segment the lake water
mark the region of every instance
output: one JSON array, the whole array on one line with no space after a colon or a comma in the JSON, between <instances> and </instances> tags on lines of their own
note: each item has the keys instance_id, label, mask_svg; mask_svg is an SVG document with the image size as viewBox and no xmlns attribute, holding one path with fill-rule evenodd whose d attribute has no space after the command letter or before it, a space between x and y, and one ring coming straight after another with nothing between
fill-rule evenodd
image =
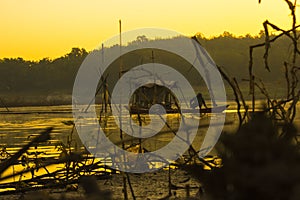
<instances>
[{"instance_id":1,"label":"lake water","mask_svg":"<svg viewBox=\"0 0 300 200\"><path fill-rule=\"evenodd\" d=\"M72 133L73 126L69 122L73 121L72 110L72 105L64 105L62 106L48 106L26 107L20 107L10 108L11 111L20 112L33 112L30 114L0 114L0 151L2 148L0 159L4 159L7 154L13 154L19 150L23 146L32 140L39 133L49 126L54 128L51 134L51 139L44 143L43 143L36 147L32 147L27 151L28 157L38 156L45 157L58 158L62 152L61 148L62 144L67 145L70 140L73 151L79 151L84 149L76 130ZM148 139L143 142L143 147L148 150L152 151L161 148L172 140L175 134L162 130L163 134L158 134ZM194 140L193 145L195 149L199 149L203 140L208 125L212 116L213 118L217 114L206 114L201 116L200 124L204 126L198 130L198 133ZM233 131L238 126L238 118L236 114L236 107L234 102L229 102L230 106L226 112L226 122L231 123L224 126L224 131ZM107 133L111 141L117 144L120 139L118 134L119 130L115 125L114 120L111 116L107 118L102 118L102 123L106 123L108 129ZM174 114L168 114L167 119L168 123L175 127L178 127L178 115ZM24 166L19 165L8 169L5 173L6 175L18 171L24 170ZM295 123L299 130L300 120L299 115L296 116ZM54 166L52 170L54 170L63 166ZM5 111L5 108L0 108L0 111ZM100 113L100 108L97 108L97 113ZM15 181L15 177L9 180L11 181ZM210 154L215 154L214 149ZM144 123L148 123L146 117ZM30 175L26 175L28 176L23 178L30 178ZM46 173L41 171L38 173ZM132 144L132 141L127 144Z\"/></svg>"},{"instance_id":2,"label":"lake water","mask_svg":"<svg viewBox=\"0 0 300 200\"><path fill-rule=\"evenodd\" d=\"M0 148L6 147L9 150L14 149L11 153L18 148L29 142L35 136L49 126L54 128L51 134L51 140L48 141L48 143L51 147L51 144L55 145L62 142L62 143L66 144L72 130L72 125L67 125L66 123L73 120L72 109L72 105L64 105L62 106L47 106L25 107L16 107L10 108L10 111L15 112L29 112L29 114L0 114ZM238 117L231 113L234 112L234 107L233 105L229 107L227 115L227 119L235 124ZM112 117L106 119L107 125L111 132L118 131L118 128L113 124L114 119ZM168 114L168 118L171 124L173 125L177 123L178 117L176 114ZM209 120L212 115L203 115L201 118L201 124L209 124ZM163 141L169 136L162 135L161 136L154 138ZM76 130L73 136L76 141L80 143ZM0 108L0 112L5 110L5 108ZM97 108L98 112L99 113L99 108ZM102 117L103 121L106 120Z\"/></svg>"}]
</instances>

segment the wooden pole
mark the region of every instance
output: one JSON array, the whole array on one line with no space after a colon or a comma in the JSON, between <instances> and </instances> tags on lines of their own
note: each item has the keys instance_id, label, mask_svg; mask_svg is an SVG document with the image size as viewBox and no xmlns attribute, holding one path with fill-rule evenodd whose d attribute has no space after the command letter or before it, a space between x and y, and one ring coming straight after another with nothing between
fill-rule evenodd
<instances>
[{"instance_id":1,"label":"wooden pole","mask_svg":"<svg viewBox=\"0 0 300 200\"><path fill-rule=\"evenodd\" d=\"M119 75L119 79L121 78L123 69L122 68L122 37L121 20L119 20L119 35L120 53L120 58ZM122 142L122 148L125 149L125 145L123 141L122 123L122 98L120 95L120 100L119 109L120 113L119 120L120 124L119 125L120 134L120 138ZM126 173L123 172L123 189L124 199L127 200L128 198L127 192ZM126 163L126 158L124 154L123 156L123 161L125 165Z\"/></svg>"},{"instance_id":2,"label":"wooden pole","mask_svg":"<svg viewBox=\"0 0 300 200\"><path fill-rule=\"evenodd\" d=\"M252 92L251 90L252 94L252 117L255 111L255 88L254 84L255 78L253 74L251 78L252 78Z\"/></svg>"}]
</instances>

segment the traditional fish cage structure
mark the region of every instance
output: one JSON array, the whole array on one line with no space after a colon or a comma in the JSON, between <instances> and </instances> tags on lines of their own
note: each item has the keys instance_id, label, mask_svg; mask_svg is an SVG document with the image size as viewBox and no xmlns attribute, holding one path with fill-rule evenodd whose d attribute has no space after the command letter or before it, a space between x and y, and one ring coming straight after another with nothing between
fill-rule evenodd
<instances>
[{"instance_id":1,"label":"traditional fish cage structure","mask_svg":"<svg viewBox=\"0 0 300 200\"><path fill-rule=\"evenodd\" d=\"M178 111L178 100L174 94L171 90L176 88L176 82L174 81L167 81L161 82L163 81L156 80L155 83L151 82L144 84L135 91L132 96L129 104L131 113L141 113L148 112L152 105L156 104L160 104L161 105L165 108L167 112Z\"/></svg>"}]
</instances>

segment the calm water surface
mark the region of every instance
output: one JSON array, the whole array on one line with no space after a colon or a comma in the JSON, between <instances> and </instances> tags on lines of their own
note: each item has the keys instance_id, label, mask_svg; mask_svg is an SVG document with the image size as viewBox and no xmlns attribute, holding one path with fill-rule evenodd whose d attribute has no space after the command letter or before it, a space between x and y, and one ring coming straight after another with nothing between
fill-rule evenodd
<instances>
[{"instance_id":1,"label":"calm water surface","mask_svg":"<svg viewBox=\"0 0 300 200\"><path fill-rule=\"evenodd\" d=\"M73 126L65 123L68 122L73 121L72 110L72 105L65 105L63 106L49 106L27 107L22 107L10 108L11 111L20 112L29 112L40 111L41 113L23 114L0 114L0 150L5 148L6 153L14 154L19 149L26 144L39 133L48 127L54 127L53 131L51 134L51 140L48 141L35 148L35 147L30 148L27 152L39 152L39 155L43 157L59 157L62 151L57 147L61 144L67 144L70 139ZM171 141L174 136L173 133L166 133L162 134L158 134L146 140L143 145L146 149L153 150L159 149ZM224 130L227 131L232 131L237 127L238 119L236 112L234 103L232 101L229 108L226 112L226 121L233 123L229 125L225 125ZM106 124L108 124L108 133L113 142L117 143L119 139L118 129L114 123L112 117L106 119ZM193 145L196 149L200 147L207 129L205 127L198 130L198 134L194 140ZM72 148L76 150L84 149L75 128L72 137ZM178 126L178 115L174 114L168 114L167 121L173 126ZM209 124L210 117L214 117L214 115L206 115L201 116L200 123L205 126ZM15 169L9 168L6 173L11 173L11 170L18 171L23 169L25 167L19 166L15 166ZM298 129L300 128L300 118L298 114L295 120L295 123ZM5 156L2 151L0 158L4 159ZM0 111L5 111L5 108L0 108ZM62 166L54 166L53 171L56 168ZM41 112L47 112L45 115ZM48 113L52 111L55 113ZM213 149L212 154L215 153Z\"/></svg>"}]
</instances>

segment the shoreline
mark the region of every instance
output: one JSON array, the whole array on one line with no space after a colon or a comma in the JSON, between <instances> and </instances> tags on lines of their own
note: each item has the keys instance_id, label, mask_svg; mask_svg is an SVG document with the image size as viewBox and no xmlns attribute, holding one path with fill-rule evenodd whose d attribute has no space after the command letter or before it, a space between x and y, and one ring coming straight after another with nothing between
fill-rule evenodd
<instances>
[{"instance_id":1,"label":"shoreline","mask_svg":"<svg viewBox=\"0 0 300 200\"><path fill-rule=\"evenodd\" d=\"M133 193L136 199L144 200L145 199L152 200L168 198L169 199L192 199L190 198L200 199L198 192L202 185L191 175L180 169L171 169L170 171L163 169L156 171L157 172L138 174L128 174ZM67 187L63 188L39 189L26 192L22 194L13 194L1 195L0 198L12 200L21 198L30 200L35 199L70 199L74 200L85 199L90 199L94 197L98 200L100 195L107 194L110 196L109 200L115 200L124 199L123 178L123 174L112 174L108 179L96 179L95 177L91 177L87 182L80 181L79 183L72 184ZM132 199L132 194L127 181L127 194L129 199ZM95 189L94 193L87 191L86 187L93 188ZM171 178L169 183L169 172Z\"/></svg>"}]
</instances>

